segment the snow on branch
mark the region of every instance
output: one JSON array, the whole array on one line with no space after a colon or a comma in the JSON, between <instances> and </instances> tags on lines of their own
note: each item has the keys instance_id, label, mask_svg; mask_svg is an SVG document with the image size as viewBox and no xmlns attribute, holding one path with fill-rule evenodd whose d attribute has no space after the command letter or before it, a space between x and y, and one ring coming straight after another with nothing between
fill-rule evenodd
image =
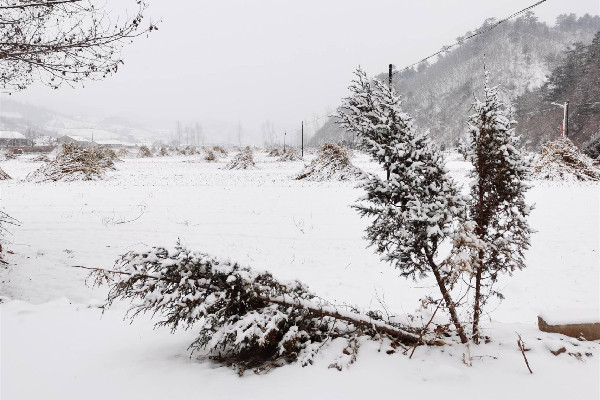
<instances>
[{"instance_id":1,"label":"snow on branch","mask_svg":"<svg viewBox=\"0 0 600 400\"><path fill-rule=\"evenodd\" d=\"M248 368L255 368L259 371L299 360L303 366L310 364L320 348L327 342L336 338L343 338L353 343L359 335L375 339L387 337L396 342L412 346L422 344L441 344L434 340L426 340L415 331L394 322L385 320L376 312L361 314L352 308L332 305L311 292L307 286L298 281L281 283L268 272L258 272L227 260L222 260L203 253L189 251L178 244L173 250L155 246L143 252L128 252L117 261L113 270L79 267L89 269L96 285L107 283L110 287L107 302L108 307L116 300L129 300L133 303L127 315L133 319L146 312L163 317L156 325L168 327L173 331L179 327L188 329L196 324L200 326L199 335L190 346L191 352L205 348L213 359L234 367L241 373Z\"/></svg>"}]
</instances>

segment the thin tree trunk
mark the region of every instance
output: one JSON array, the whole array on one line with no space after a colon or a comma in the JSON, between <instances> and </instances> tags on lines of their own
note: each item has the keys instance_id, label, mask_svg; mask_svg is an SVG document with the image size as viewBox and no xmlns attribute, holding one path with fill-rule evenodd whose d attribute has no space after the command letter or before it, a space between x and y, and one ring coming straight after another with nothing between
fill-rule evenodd
<instances>
[{"instance_id":1,"label":"thin tree trunk","mask_svg":"<svg viewBox=\"0 0 600 400\"><path fill-rule=\"evenodd\" d=\"M475 292L473 312L472 338L475 344L479 344L479 325L481 310L481 282L483 270L483 262L484 254L482 250L479 250L476 269L475 286ZM477 165L478 179L478 195L477 212L478 214L476 219L477 225L475 232L479 239L483 240L486 227L486 223L484 215L484 194L483 190L484 186L482 179L484 175L484 166L480 154L479 153ZM478 146L478 152L481 153Z\"/></svg>"},{"instance_id":2,"label":"thin tree trunk","mask_svg":"<svg viewBox=\"0 0 600 400\"><path fill-rule=\"evenodd\" d=\"M447 289L443 281L439 272L439 267L435 263L430 255L427 255L428 261L436 279L439 288L450 314L451 319L456 329L462 344L468 342L467 336L465 335L463 327L458 318L455 305L451 298L450 294Z\"/></svg>"},{"instance_id":3,"label":"thin tree trunk","mask_svg":"<svg viewBox=\"0 0 600 400\"><path fill-rule=\"evenodd\" d=\"M472 338L475 344L479 344L479 324L481 309L480 298L481 300L481 289L482 267L481 262L483 257L482 250L479 253L479 263L477 269L475 280L475 292L473 312L473 317Z\"/></svg>"}]
</instances>

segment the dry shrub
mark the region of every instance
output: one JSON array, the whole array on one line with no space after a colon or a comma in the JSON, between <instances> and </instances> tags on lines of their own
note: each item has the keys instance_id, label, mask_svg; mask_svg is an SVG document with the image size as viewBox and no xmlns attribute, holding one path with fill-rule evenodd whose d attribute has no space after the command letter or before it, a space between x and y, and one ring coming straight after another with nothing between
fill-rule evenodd
<instances>
[{"instance_id":1,"label":"dry shrub","mask_svg":"<svg viewBox=\"0 0 600 400\"><path fill-rule=\"evenodd\" d=\"M288 149L284 152L280 156L277 161L283 162L292 161L301 161L302 159L300 152L296 149L290 148L292 149Z\"/></svg>"},{"instance_id":2,"label":"dry shrub","mask_svg":"<svg viewBox=\"0 0 600 400\"><path fill-rule=\"evenodd\" d=\"M177 148L177 152L181 155L187 155L185 156L197 154L198 153L195 147L189 145L181 149Z\"/></svg>"},{"instance_id":3,"label":"dry shrub","mask_svg":"<svg viewBox=\"0 0 600 400\"><path fill-rule=\"evenodd\" d=\"M0 180L5 180L12 179L1 167L0 170Z\"/></svg>"},{"instance_id":4,"label":"dry shrub","mask_svg":"<svg viewBox=\"0 0 600 400\"><path fill-rule=\"evenodd\" d=\"M241 151L236 155L234 157L225 167L225 169L251 169L256 168L253 158L253 153L250 147L247 147Z\"/></svg>"},{"instance_id":5,"label":"dry shrub","mask_svg":"<svg viewBox=\"0 0 600 400\"><path fill-rule=\"evenodd\" d=\"M297 177L298 180L303 179L311 181L346 180L352 180L360 178L365 174L359 169L351 164L348 150L340 146L326 143L321 148L316 158L308 165L304 169Z\"/></svg>"},{"instance_id":6,"label":"dry shrub","mask_svg":"<svg viewBox=\"0 0 600 400\"><path fill-rule=\"evenodd\" d=\"M1 158L4 160L9 160L16 159L16 155L11 151L7 150L1 154Z\"/></svg>"},{"instance_id":7,"label":"dry shrub","mask_svg":"<svg viewBox=\"0 0 600 400\"><path fill-rule=\"evenodd\" d=\"M139 158L147 158L152 157L152 153L150 149L146 146L144 145L139 148L138 155Z\"/></svg>"},{"instance_id":8,"label":"dry shrub","mask_svg":"<svg viewBox=\"0 0 600 400\"><path fill-rule=\"evenodd\" d=\"M547 143L542 149L540 158L534 163L532 175L533 179L563 181L596 181L600 180L600 170L594 166L593 160L582 152L572 141L565 137L562 137L554 141Z\"/></svg>"},{"instance_id":9,"label":"dry shrub","mask_svg":"<svg viewBox=\"0 0 600 400\"><path fill-rule=\"evenodd\" d=\"M116 153L119 158L130 157L131 155L131 153L125 148L120 148Z\"/></svg>"},{"instance_id":10,"label":"dry shrub","mask_svg":"<svg viewBox=\"0 0 600 400\"><path fill-rule=\"evenodd\" d=\"M41 154L31 160L33 162L50 162L50 158L46 155L45 154Z\"/></svg>"},{"instance_id":11,"label":"dry shrub","mask_svg":"<svg viewBox=\"0 0 600 400\"><path fill-rule=\"evenodd\" d=\"M267 150L267 155L270 157L281 157L284 152L280 149L276 148L272 148L272 149Z\"/></svg>"},{"instance_id":12,"label":"dry shrub","mask_svg":"<svg viewBox=\"0 0 600 400\"><path fill-rule=\"evenodd\" d=\"M74 144L64 144L58 153L56 158L27 176L27 180L39 182L48 181L62 181L93 180L102 179L106 170L114 170L114 162L118 159L115 152L112 150L100 147L81 147Z\"/></svg>"},{"instance_id":13,"label":"dry shrub","mask_svg":"<svg viewBox=\"0 0 600 400\"><path fill-rule=\"evenodd\" d=\"M216 162L217 160L217 156L216 156L214 151L210 150L207 150L205 155L204 160L210 162Z\"/></svg>"},{"instance_id":14,"label":"dry shrub","mask_svg":"<svg viewBox=\"0 0 600 400\"><path fill-rule=\"evenodd\" d=\"M213 146L212 149L216 154L219 154L224 156L228 155L227 151L221 146Z\"/></svg>"}]
</instances>

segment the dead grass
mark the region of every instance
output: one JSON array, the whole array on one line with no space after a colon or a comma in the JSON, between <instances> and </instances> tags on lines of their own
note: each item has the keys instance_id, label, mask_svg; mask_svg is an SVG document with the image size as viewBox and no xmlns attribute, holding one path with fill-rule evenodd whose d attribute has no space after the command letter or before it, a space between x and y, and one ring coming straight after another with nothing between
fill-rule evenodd
<instances>
[{"instance_id":1,"label":"dead grass","mask_svg":"<svg viewBox=\"0 0 600 400\"><path fill-rule=\"evenodd\" d=\"M321 148L316 158L310 164L305 166L304 170L297 176L298 180L303 179L311 181L352 180L358 179L365 174L351 163L348 150L340 146L326 143Z\"/></svg>"},{"instance_id":2,"label":"dead grass","mask_svg":"<svg viewBox=\"0 0 600 400\"><path fill-rule=\"evenodd\" d=\"M146 146L145 147L144 145L139 148L138 155L139 158L147 158L152 157L152 153L150 149Z\"/></svg>"},{"instance_id":3,"label":"dead grass","mask_svg":"<svg viewBox=\"0 0 600 400\"><path fill-rule=\"evenodd\" d=\"M294 161L301 161L302 159L300 152L296 149L292 148L287 148L286 151L281 154L277 161L283 162Z\"/></svg>"},{"instance_id":4,"label":"dead grass","mask_svg":"<svg viewBox=\"0 0 600 400\"><path fill-rule=\"evenodd\" d=\"M548 143L542 148L541 157L533 164L532 178L542 180L565 181L596 181L600 180L600 170L594 164L593 160L582 152L572 141L564 137L562 137L554 141Z\"/></svg>"},{"instance_id":5,"label":"dead grass","mask_svg":"<svg viewBox=\"0 0 600 400\"><path fill-rule=\"evenodd\" d=\"M39 182L48 181L98 180L103 178L106 171L114 169L114 163L119 159L113 150L100 147L81 147L74 144L66 144L62 146L55 159L47 163L32 173L27 176L27 180Z\"/></svg>"},{"instance_id":6,"label":"dead grass","mask_svg":"<svg viewBox=\"0 0 600 400\"><path fill-rule=\"evenodd\" d=\"M7 180L12 179L1 167L0 170L0 180Z\"/></svg>"},{"instance_id":7,"label":"dead grass","mask_svg":"<svg viewBox=\"0 0 600 400\"><path fill-rule=\"evenodd\" d=\"M246 147L237 154L234 157L225 167L225 169L239 169L237 170L246 169L252 169L256 168L255 162L254 162L252 149L250 147Z\"/></svg>"}]
</instances>

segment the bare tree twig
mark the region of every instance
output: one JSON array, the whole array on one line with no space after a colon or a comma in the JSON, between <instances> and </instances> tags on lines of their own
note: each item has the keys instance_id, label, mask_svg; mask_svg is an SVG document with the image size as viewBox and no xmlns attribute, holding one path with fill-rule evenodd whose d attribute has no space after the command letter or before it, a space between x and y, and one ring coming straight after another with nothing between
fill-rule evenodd
<instances>
[{"instance_id":1,"label":"bare tree twig","mask_svg":"<svg viewBox=\"0 0 600 400\"><path fill-rule=\"evenodd\" d=\"M533 371L532 371L528 362L528 360L525 354L525 350L526 352L527 350L523 341L520 334L518 332L517 335L518 337L517 344L522 354L527 367L530 373L533 374Z\"/></svg>"}]
</instances>

